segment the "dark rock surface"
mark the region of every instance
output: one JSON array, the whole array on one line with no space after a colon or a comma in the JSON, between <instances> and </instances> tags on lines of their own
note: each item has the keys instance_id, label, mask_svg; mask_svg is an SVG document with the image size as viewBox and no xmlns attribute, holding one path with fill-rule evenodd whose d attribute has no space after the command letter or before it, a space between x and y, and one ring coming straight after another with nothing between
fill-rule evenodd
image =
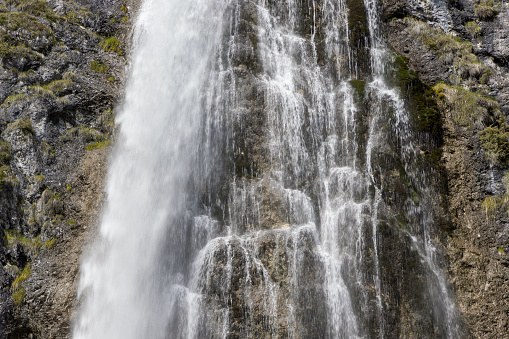
<instances>
[{"instance_id":1,"label":"dark rock surface","mask_svg":"<svg viewBox=\"0 0 509 339\"><path fill-rule=\"evenodd\" d=\"M135 4L122 1L72 1L11 0L0 2L0 230L2 240L0 248L0 338L66 338L70 336L71 316L76 302L75 298L79 264L84 245L88 243L90 231L96 223L102 201L103 183L111 140L114 132L114 111L123 86L129 35Z\"/></svg>"},{"instance_id":2,"label":"dark rock surface","mask_svg":"<svg viewBox=\"0 0 509 339\"><path fill-rule=\"evenodd\" d=\"M447 249L450 279L455 289L458 306L472 338L506 338L509 332L509 228L507 214L507 173L509 168L504 147L507 142L506 126L509 100L508 63L509 5L501 1L473 1L469 0L449 1L447 6L439 8L434 1L384 1L385 32L389 43L395 52L407 58L408 64L424 82L434 87L443 124L443 138L441 162L447 178L447 189L445 194L447 205L445 218L449 218L450 226L444 230L444 239ZM502 135L500 147L495 150L487 144L486 132L497 131L491 136ZM442 18L451 18L448 23Z\"/></svg>"}]
</instances>

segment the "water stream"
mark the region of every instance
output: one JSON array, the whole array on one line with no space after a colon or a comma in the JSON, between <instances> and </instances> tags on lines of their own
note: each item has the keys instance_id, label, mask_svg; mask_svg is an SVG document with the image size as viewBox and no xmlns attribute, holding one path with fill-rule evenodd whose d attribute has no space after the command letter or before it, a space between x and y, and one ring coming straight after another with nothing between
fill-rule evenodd
<instances>
[{"instance_id":1,"label":"water stream","mask_svg":"<svg viewBox=\"0 0 509 339\"><path fill-rule=\"evenodd\" d=\"M378 3L374 0L353 4L346 0L249 0L145 0L136 24L130 70L123 107L117 118L120 130L108 177L107 200L98 237L82 264L79 291L81 305L72 336L77 339L122 338L380 338L413 333L418 337L424 333L446 338L459 338L461 329L453 297L448 286L434 228L433 193L418 165L419 154L408 113L396 87L387 82L394 58L385 45L379 28ZM425 288L407 301L405 294L395 296L388 256L395 251L416 259L416 267L409 274L409 285L418 277ZM386 184L385 154L401 160L406 182L419 198L406 199L394 207L388 199L394 188ZM387 249L386 227L392 230L400 248ZM396 303L409 308L406 315L393 310ZM404 227L396 223L395 213L404 215ZM354 25L348 21L360 13L362 20ZM355 27L364 23L366 29L361 35ZM403 321L414 316L414 324Z\"/></svg>"}]
</instances>

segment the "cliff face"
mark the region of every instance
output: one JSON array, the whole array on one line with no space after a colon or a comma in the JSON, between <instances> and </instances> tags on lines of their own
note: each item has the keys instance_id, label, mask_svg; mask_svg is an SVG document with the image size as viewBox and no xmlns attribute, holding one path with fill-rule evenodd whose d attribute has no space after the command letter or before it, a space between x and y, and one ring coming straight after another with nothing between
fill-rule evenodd
<instances>
[{"instance_id":1,"label":"cliff face","mask_svg":"<svg viewBox=\"0 0 509 339\"><path fill-rule=\"evenodd\" d=\"M359 184L362 174L335 173L328 188L312 169L323 158L342 158L364 166L372 159L367 156L369 125L377 106L390 105L365 87L369 79L369 37L366 6L360 1L344 1L349 14L337 37L342 47L337 55L348 49L353 61L347 67L327 49L326 18L313 8L325 8L324 1L301 1L293 34L302 37L302 45L292 51L307 55L309 36L314 35L317 69L334 74L332 83L346 77L354 90L355 122L338 122L338 127L355 130L355 149L317 149L316 142L330 143L311 128L303 129L302 146L311 149L309 167L299 173L294 165L285 163L289 145L280 145L282 158L274 161L273 125L284 112L275 89L266 87L262 72L274 55L263 56L260 50L271 41L257 31L264 18L258 6L263 4L274 19L284 2L241 1L232 6L230 21L235 49L225 43L224 51L231 51L226 84L233 80L238 94L216 105L236 113L210 139L215 141L214 175L191 185L204 193L197 204L215 221L185 220L218 229L232 223L240 234L259 234L220 241L208 255L207 280L200 283L207 311L199 334L212 336L226 307L232 337L249 334L302 337L335 336L327 322L327 263L317 254L318 236L306 227L290 232L288 226L308 223L325 207L317 195L330 188L331 201L356 202L359 211L334 205L331 212L341 225L371 209L379 209L378 237L372 235L369 217L354 226L364 227L365 243L359 264L369 273L358 273L352 258L342 269L355 302L350 307L359 316L361 329L344 330L376 338L382 330L387 337L445 337L445 331L432 314L424 274L426 269L408 234L412 218L409 206L428 205L445 254L445 262L463 323L473 338L505 337L509 331L509 228L508 224L509 160L509 4L487 0L382 0L379 4L382 15L382 35L394 52L388 77L399 90L412 119L412 129L421 153L415 171L423 171L423 185L406 173L396 136L390 135L373 155L373 182L381 190L379 206L361 204L375 194L374 188ZM14 0L0 2L0 228L3 244L0 248L0 336L8 338L69 338L72 317L79 306L76 297L79 265L86 243L90 243L103 198L103 181L114 128L113 113L122 93L130 24L135 2L107 1L61 1ZM303 73L299 89L308 125L316 96ZM179 255L182 262L191 259L215 231L195 235L194 247ZM266 290L274 292L278 304L296 306L290 318L289 306L280 307L267 314ZM178 335L181 325L178 318L168 325L168 332ZM270 176L271 166L288 175L283 181ZM427 184L436 195L425 201L421 194ZM355 248L356 233L340 245ZM168 239L170 250L187 239ZM267 21L265 29L277 29L275 21ZM331 106L343 107L341 95ZM378 289L383 316L376 303ZM372 277L380 264L378 282ZM379 128L390 130L390 122ZM380 256L376 264L374 248Z\"/></svg>"},{"instance_id":2,"label":"cliff face","mask_svg":"<svg viewBox=\"0 0 509 339\"><path fill-rule=\"evenodd\" d=\"M459 308L473 337L506 337L509 330L509 269L508 264L509 228L507 215L508 169L507 119L509 114L509 62L509 5L501 1L398 1L384 0L384 27L388 41L397 53L407 58L408 65L416 72L420 79L434 88L443 126L443 139L441 161L447 180L445 195L447 203L445 213L451 224L444 237L449 261L449 275L455 289Z\"/></svg>"},{"instance_id":3,"label":"cliff face","mask_svg":"<svg viewBox=\"0 0 509 339\"><path fill-rule=\"evenodd\" d=\"M0 231L2 235L0 275L1 294L0 301L0 338L68 338L72 310L74 309L78 268L82 252L88 240L89 229L95 224L102 202L103 182L114 125L114 112L124 79L125 60L132 8L126 1L89 1L71 2L65 1L14 0L0 2L0 149L1 153L0 186Z\"/></svg>"}]
</instances>

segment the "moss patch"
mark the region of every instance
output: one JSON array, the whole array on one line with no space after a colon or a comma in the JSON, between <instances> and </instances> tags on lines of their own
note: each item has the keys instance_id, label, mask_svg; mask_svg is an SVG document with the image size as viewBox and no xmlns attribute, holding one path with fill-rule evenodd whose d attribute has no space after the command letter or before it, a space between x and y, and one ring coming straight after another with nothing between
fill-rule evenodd
<instances>
[{"instance_id":1,"label":"moss patch","mask_svg":"<svg viewBox=\"0 0 509 339\"><path fill-rule=\"evenodd\" d=\"M414 36L432 53L438 56L441 63L451 67L456 75L461 79L468 78L479 78L484 72L486 68L473 53L473 45L469 42L463 41L459 38L445 32L441 29L432 27L426 23L412 18L405 18L404 20L408 27L410 33Z\"/></svg>"},{"instance_id":2,"label":"moss patch","mask_svg":"<svg viewBox=\"0 0 509 339\"><path fill-rule=\"evenodd\" d=\"M20 274L15 280L11 286L12 297L14 300L15 304L19 305L23 302L26 292L24 287L24 283L26 279L28 279L31 274L31 264L27 263L24 268L22 272Z\"/></svg>"},{"instance_id":3,"label":"moss patch","mask_svg":"<svg viewBox=\"0 0 509 339\"><path fill-rule=\"evenodd\" d=\"M92 143L88 145L87 146L86 150L89 151L96 149L102 149L106 147L112 143L108 140L105 141Z\"/></svg>"},{"instance_id":4,"label":"moss patch","mask_svg":"<svg viewBox=\"0 0 509 339\"><path fill-rule=\"evenodd\" d=\"M104 64L99 61L95 60L93 61L92 61L89 67L89 68L95 72L104 74L108 72L108 67Z\"/></svg>"},{"instance_id":5,"label":"moss patch","mask_svg":"<svg viewBox=\"0 0 509 339\"><path fill-rule=\"evenodd\" d=\"M444 84L439 84L433 87L437 95L439 105L452 119L455 123L469 129L476 127L481 128L490 117L500 115L497 102L491 98L478 93L472 92L461 87L451 86Z\"/></svg>"},{"instance_id":6,"label":"moss patch","mask_svg":"<svg viewBox=\"0 0 509 339\"><path fill-rule=\"evenodd\" d=\"M5 230L4 233L6 241L6 245L10 248L16 245L18 245L22 247L26 253L27 253L31 256L36 256L38 252L42 245L41 241L40 236L32 238L28 238L22 235L18 232L14 230Z\"/></svg>"}]
</instances>

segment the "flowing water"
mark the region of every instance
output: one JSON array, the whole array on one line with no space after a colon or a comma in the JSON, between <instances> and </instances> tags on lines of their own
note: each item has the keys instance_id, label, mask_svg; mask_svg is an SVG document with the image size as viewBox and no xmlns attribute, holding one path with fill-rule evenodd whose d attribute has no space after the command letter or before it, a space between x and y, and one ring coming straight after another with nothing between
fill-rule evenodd
<instances>
[{"instance_id":1,"label":"flowing water","mask_svg":"<svg viewBox=\"0 0 509 339\"><path fill-rule=\"evenodd\" d=\"M145 0L135 27L131 69L123 106L117 120L121 128L109 173L106 205L98 238L83 263L79 291L82 304L74 328L74 338L372 338L393 337L395 327L403 337L411 333L451 338L460 337L460 322L442 267L442 257L436 237L433 192L419 166L419 154L409 115L397 89L388 82L394 56L386 49L379 28L377 1L317 0L252 1L232 0ZM395 296L390 254L395 251L416 259L416 265L407 274L417 281L415 297ZM395 189L387 183L384 155L400 160L407 185L414 195L393 206L389 197ZM399 248L387 250L387 226L399 241ZM409 307L395 312L394 303ZM396 224L393 213L405 216Z\"/></svg>"}]
</instances>

